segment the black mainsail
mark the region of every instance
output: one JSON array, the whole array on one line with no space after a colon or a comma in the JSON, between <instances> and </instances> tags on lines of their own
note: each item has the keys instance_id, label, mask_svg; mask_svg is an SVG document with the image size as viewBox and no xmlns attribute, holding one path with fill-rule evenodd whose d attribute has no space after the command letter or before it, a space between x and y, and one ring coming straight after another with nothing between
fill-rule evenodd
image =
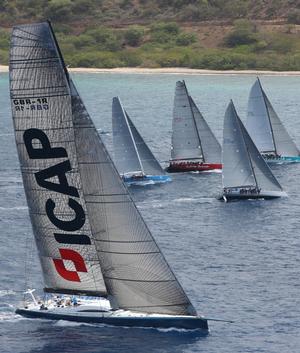
<instances>
[{"instance_id":1,"label":"black mainsail","mask_svg":"<svg viewBox=\"0 0 300 353\"><path fill-rule=\"evenodd\" d=\"M16 139L28 205L47 290L52 291L87 293L107 294L112 306L116 308L148 313L195 316L196 312L184 291L169 266L127 191L73 83L69 78L58 48L54 35L48 23L15 26L12 36L10 71L12 110L16 134Z\"/></svg>"}]
</instances>

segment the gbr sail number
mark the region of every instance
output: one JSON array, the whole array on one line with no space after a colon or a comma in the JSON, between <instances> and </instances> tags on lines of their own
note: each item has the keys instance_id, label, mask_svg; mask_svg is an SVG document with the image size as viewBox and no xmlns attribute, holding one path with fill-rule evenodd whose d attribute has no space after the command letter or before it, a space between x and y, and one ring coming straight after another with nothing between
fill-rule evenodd
<instances>
[{"instance_id":1,"label":"gbr sail number","mask_svg":"<svg viewBox=\"0 0 300 353\"><path fill-rule=\"evenodd\" d=\"M31 98L17 99L13 99L13 104L16 111L24 111L29 110L31 111L36 110L40 111L41 110L47 110L49 109L49 105L48 100L45 96L40 98L33 99Z\"/></svg>"}]
</instances>

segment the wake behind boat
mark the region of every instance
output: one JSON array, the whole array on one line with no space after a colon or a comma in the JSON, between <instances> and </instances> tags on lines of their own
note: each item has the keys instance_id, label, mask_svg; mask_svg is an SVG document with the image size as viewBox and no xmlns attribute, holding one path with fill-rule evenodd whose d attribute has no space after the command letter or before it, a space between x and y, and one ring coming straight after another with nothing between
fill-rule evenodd
<instances>
[{"instance_id":1,"label":"wake behind boat","mask_svg":"<svg viewBox=\"0 0 300 353\"><path fill-rule=\"evenodd\" d=\"M173 172L210 171L218 169L222 169L221 158L221 147L192 98L188 92L184 81L178 81L176 84L174 103L172 127L172 144L170 164L166 170L171 173Z\"/></svg>"},{"instance_id":2,"label":"wake behind boat","mask_svg":"<svg viewBox=\"0 0 300 353\"><path fill-rule=\"evenodd\" d=\"M135 184L138 185L143 185L168 182L172 179L166 174L138 131L127 113L124 109L119 98L114 96L112 104L112 119L113 141L115 162L118 170L124 181L129 185Z\"/></svg>"},{"instance_id":3,"label":"wake behind boat","mask_svg":"<svg viewBox=\"0 0 300 353\"><path fill-rule=\"evenodd\" d=\"M300 154L299 150L282 123L274 109L262 87L260 80L258 77L251 89L249 97L246 127L250 135L261 154L268 163L291 163L300 162Z\"/></svg>"},{"instance_id":4,"label":"wake behind boat","mask_svg":"<svg viewBox=\"0 0 300 353\"><path fill-rule=\"evenodd\" d=\"M223 168L222 173L223 193L219 199L226 201L237 199L269 199L287 196L274 176L253 142L236 112L233 102L231 101L226 111L224 120L223 143Z\"/></svg>"},{"instance_id":5,"label":"wake behind boat","mask_svg":"<svg viewBox=\"0 0 300 353\"><path fill-rule=\"evenodd\" d=\"M17 309L17 313L26 317L101 323L120 326L196 328L208 333L207 320L198 315L160 250L118 173L67 71L50 23L38 23L14 27L11 40L10 59L10 85L12 112L16 142L29 212L44 278L44 292L74 296L107 297L111 309L103 310L100 304L79 302L68 305L45 299L39 303L33 297L33 303Z\"/></svg>"}]
</instances>

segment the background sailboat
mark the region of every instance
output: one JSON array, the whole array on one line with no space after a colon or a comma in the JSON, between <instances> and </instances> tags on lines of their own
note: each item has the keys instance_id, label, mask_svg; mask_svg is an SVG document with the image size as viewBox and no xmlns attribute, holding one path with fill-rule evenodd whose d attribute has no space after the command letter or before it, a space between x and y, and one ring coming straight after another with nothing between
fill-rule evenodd
<instances>
[{"instance_id":1,"label":"background sailboat","mask_svg":"<svg viewBox=\"0 0 300 353\"><path fill-rule=\"evenodd\" d=\"M66 69L53 32L48 22L14 27L11 40L10 63L10 81L12 112L17 146L28 207L43 272L46 292L67 294L75 296L92 295L95 299L63 300L53 297L41 303L34 301L15 311L21 315L34 318L59 319L83 322L93 322L125 326L197 328L207 332L207 320L199 316L167 263L123 183ZM113 310L103 306L96 298L107 297Z\"/></svg>"},{"instance_id":2,"label":"background sailboat","mask_svg":"<svg viewBox=\"0 0 300 353\"><path fill-rule=\"evenodd\" d=\"M221 147L193 100L189 95L184 81L178 81L176 84L174 102L172 128L172 144L170 165L167 169L168 172L206 171L222 168L221 159Z\"/></svg>"},{"instance_id":3,"label":"background sailboat","mask_svg":"<svg viewBox=\"0 0 300 353\"><path fill-rule=\"evenodd\" d=\"M269 162L277 163L290 162L300 162L300 153L297 147L280 120L264 91L261 85L259 78L258 77L251 89L248 102L248 107L246 127L250 135L258 149L266 160Z\"/></svg>"},{"instance_id":4,"label":"background sailboat","mask_svg":"<svg viewBox=\"0 0 300 353\"><path fill-rule=\"evenodd\" d=\"M269 199L283 196L287 196L274 176L253 142L243 124L238 116L232 101L231 101L226 111L224 120L223 143L223 150L222 154L223 162L222 178L223 188L223 194L220 199L228 200L233 199L253 199L260 198Z\"/></svg>"},{"instance_id":5,"label":"background sailboat","mask_svg":"<svg viewBox=\"0 0 300 353\"><path fill-rule=\"evenodd\" d=\"M141 136L123 107L119 98L114 96L112 104L112 125L113 135L114 159L119 172L127 184L156 183L162 183L170 181L172 180L166 174L157 160Z\"/></svg>"}]
</instances>

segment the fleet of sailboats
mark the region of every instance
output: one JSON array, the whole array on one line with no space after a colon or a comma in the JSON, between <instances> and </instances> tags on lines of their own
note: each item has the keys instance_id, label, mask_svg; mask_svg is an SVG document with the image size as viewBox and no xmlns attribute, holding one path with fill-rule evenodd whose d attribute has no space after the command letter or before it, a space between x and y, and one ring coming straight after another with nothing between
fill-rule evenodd
<instances>
[{"instance_id":1,"label":"fleet of sailboats","mask_svg":"<svg viewBox=\"0 0 300 353\"><path fill-rule=\"evenodd\" d=\"M109 324L119 326L197 329L208 333L208 319L199 315L166 260L136 206L126 186L132 184L163 183L171 180L149 148L135 126L118 97L112 99L112 123L114 158L113 162L69 74L50 22L14 26L11 39L10 58L10 94L16 142L26 197L33 231L43 274L45 298L38 301L30 288L26 292L33 299L15 311L24 317ZM240 119L231 100L224 117L223 146L220 145L188 91L184 80L176 83L173 113L171 158L167 171L171 173L222 170L223 191L220 200L269 199L287 196L266 162L300 162L300 152L284 127L257 79L250 92L246 128Z\"/></svg>"},{"instance_id":2,"label":"fleet of sailboats","mask_svg":"<svg viewBox=\"0 0 300 353\"><path fill-rule=\"evenodd\" d=\"M221 199L227 200L238 199L258 199L256 198L270 199L283 196L287 196L274 176L253 142L239 117L232 101L231 101L227 108L224 119L223 142L222 156L223 168L222 172L223 192Z\"/></svg>"},{"instance_id":3,"label":"fleet of sailboats","mask_svg":"<svg viewBox=\"0 0 300 353\"><path fill-rule=\"evenodd\" d=\"M260 80L258 77L251 89L248 102L248 107L246 127L255 144L260 152L267 162L274 163L281 163L300 162L300 152L296 145L288 133L278 116L262 87Z\"/></svg>"},{"instance_id":4,"label":"fleet of sailboats","mask_svg":"<svg viewBox=\"0 0 300 353\"><path fill-rule=\"evenodd\" d=\"M221 147L192 98L189 94L186 85L184 81L178 81L176 84L174 102L172 128L172 138L171 159L167 171L171 173L176 172L205 171L210 171L222 168L221 159Z\"/></svg>"},{"instance_id":5,"label":"fleet of sailboats","mask_svg":"<svg viewBox=\"0 0 300 353\"><path fill-rule=\"evenodd\" d=\"M113 134L114 160L117 168L124 181L128 184L145 184L162 183L171 181L171 178L165 172L151 151L138 131L127 113L124 109L119 98L114 96L112 104L112 128Z\"/></svg>"}]
</instances>

